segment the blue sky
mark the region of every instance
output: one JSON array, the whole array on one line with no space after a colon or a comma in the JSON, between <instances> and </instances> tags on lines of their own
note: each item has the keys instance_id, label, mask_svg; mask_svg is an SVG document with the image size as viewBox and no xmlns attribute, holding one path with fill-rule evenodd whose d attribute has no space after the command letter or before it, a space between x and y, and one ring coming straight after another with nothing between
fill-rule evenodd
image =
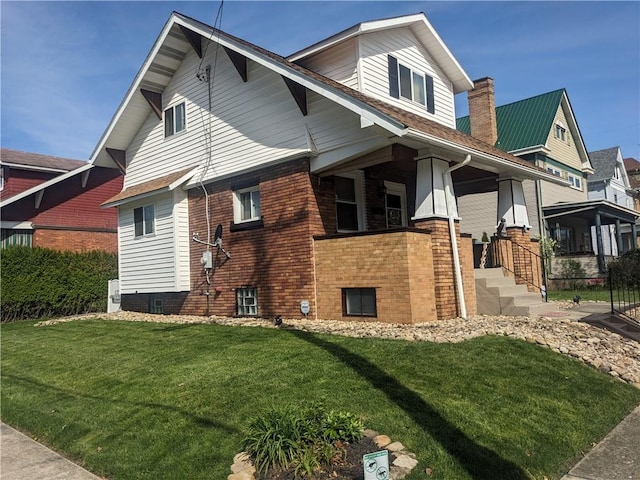
<instances>
[{"instance_id":1,"label":"blue sky","mask_svg":"<svg viewBox=\"0 0 640 480\"><path fill-rule=\"evenodd\" d=\"M497 105L501 105L560 88L566 88L587 149L592 151L619 145L624 157L640 158L640 2L384 2L380 1L336 2L255 2L226 0L223 7L221 29L284 56L362 21L420 12L424 13L472 80L490 75L495 81ZM219 6L219 1L127 2L4 2L0 2L1 28L1 107L0 142L3 147L84 160L88 159L173 9L213 26ZM456 99L457 116L467 115L466 93Z\"/></svg>"}]
</instances>

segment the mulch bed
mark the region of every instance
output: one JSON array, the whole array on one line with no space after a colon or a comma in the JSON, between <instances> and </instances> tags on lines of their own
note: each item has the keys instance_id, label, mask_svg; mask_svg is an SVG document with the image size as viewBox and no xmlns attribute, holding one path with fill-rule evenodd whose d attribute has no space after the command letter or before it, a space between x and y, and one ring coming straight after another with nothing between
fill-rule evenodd
<instances>
[{"instance_id":1,"label":"mulch bed","mask_svg":"<svg viewBox=\"0 0 640 480\"><path fill-rule=\"evenodd\" d=\"M313 477L314 480L364 480L364 473L362 461L364 455L368 453L379 451L380 449L369 437L363 437L360 441L345 445L346 454L345 458L338 464L327 467ZM256 473L256 480L293 480L296 478L292 469L284 470L273 470L273 469L260 476Z\"/></svg>"}]
</instances>

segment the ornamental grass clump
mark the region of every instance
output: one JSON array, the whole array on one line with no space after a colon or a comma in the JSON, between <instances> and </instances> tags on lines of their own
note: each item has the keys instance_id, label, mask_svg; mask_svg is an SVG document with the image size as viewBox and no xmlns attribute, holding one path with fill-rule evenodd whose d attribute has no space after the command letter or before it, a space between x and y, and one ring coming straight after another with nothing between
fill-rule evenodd
<instances>
[{"instance_id":1,"label":"ornamental grass clump","mask_svg":"<svg viewBox=\"0 0 640 480\"><path fill-rule=\"evenodd\" d=\"M307 407L302 407L290 405L274 408L253 419L247 429L247 434L243 441L243 447L252 459L258 472L263 473L271 469L292 470L297 478L301 476L312 477L322 466L328 466L344 457L345 453L344 447L347 443L360 440L363 435L363 424L354 414L341 411L329 410L319 402Z\"/></svg>"}]
</instances>

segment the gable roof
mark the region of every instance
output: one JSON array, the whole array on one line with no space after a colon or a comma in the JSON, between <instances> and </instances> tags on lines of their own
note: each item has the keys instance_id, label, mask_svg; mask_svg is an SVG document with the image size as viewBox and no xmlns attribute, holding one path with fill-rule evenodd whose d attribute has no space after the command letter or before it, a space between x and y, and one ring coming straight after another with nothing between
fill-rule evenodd
<instances>
[{"instance_id":1,"label":"gable roof","mask_svg":"<svg viewBox=\"0 0 640 480\"><path fill-rule=\"evenodd\" d=\"M425 14L421 12L415 14L363 22L357 24L288 56L287 60L295 62L310 56L348 39L368 33L381 31L394 28L408 27L427 50L453 84L454 94L473 89L473 83L446 45L429 22Z\"/></svg>"},{"instance_id":2,"label":"gable roof","mask_svg":"<svg viewBox=\"0 0 640 480\"><path fill-rule=\"evenodd\" d=\"M55 173L62 173L70 171L85 165L87 162L83 161L41 154L10 149L8 148L0 148L0 164L3 165L22 169L43 171Z\"/></svg>"},{"instance_id":3,"label":"gable roof","mask_svg":"<svg viewBox=\"0 0 640 480\"><path fill-rule=\"evenodd\" d=\"M588 178L589 182L603 181L610 180L614 176L618 158L619 150L618 146L588 153L591 160L595 173Z\"/></svg>"},{"instance_id":4,"label":"gable roof","mask_svg":"<svg viewBox=\"0 0 640 480\"><path fill-rule=\"evenodd\" d=\"M455 149L462 154L472 154L482 161L495 167L499 164L512 171L562 184L566 182L512 155L469 136L425 118L420 117L363 94L340 83L296 64L274 53L228 34L187 16L173 12L144 62L91 156L91 164L114 167L106 148L112 148L125 150L152 110L139 90L143 88L153 88L160 93L167 85L191 46L185 35L196 36L196 44L203 38L218 42L222 46L239 54L346 108L370 122L379 126L399 138L411 138ZM159 76L156 72L162 70L164 74Z\"/></svg>"},{"instance_id":5,"label":"gable roof","mask_svg":"<svg viewBox=\"0 0 640 480\"><path fill-rule=\"evenodd\" d=\"M560 103L565 92L564 88L504 105L495 108L498 131L498 138L496 146L506 151L515 151L535 146L545 145ZM470 117L466 116L456 119L457 129L471 135L470 122Z\"/></svg>"},{"instance_id":6,"label":"gable roof","mask_svg":"<svg viewBox=\"0 0 640 480\"><path fill-rule=\"evenodd\" d=\"M579 128L569 101L566 89L562 88L495 108L498 137L496 147L514 154L536 151L546 148L546 143L552 129L558 108L562 107L570 124L565 127L575 132L575 146L581 159L583 172L592 173L592 167ZM456 119L456 126L458 130L467 134L471 135L470 116L466 116Z\"/></svg>"}]
</instances>

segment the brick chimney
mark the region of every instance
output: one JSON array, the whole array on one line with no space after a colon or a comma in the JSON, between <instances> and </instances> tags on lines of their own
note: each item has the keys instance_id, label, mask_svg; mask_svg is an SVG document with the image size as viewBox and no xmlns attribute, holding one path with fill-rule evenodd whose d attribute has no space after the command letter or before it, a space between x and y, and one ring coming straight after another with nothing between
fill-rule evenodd
<instances>
[{"instance_id":1,"label":"brick chimney","mask_svg":"<svg viewBox=\"0 0 640 480\"><path fill-rule=\"evenodd\" d=\"M495 107L494 84L493 78L486 77L474 81L474 88L468 92L469 114L471 133L472 136L491 145L495 145L497 141L498 137Z\"/></svg>"}]
</instances>

